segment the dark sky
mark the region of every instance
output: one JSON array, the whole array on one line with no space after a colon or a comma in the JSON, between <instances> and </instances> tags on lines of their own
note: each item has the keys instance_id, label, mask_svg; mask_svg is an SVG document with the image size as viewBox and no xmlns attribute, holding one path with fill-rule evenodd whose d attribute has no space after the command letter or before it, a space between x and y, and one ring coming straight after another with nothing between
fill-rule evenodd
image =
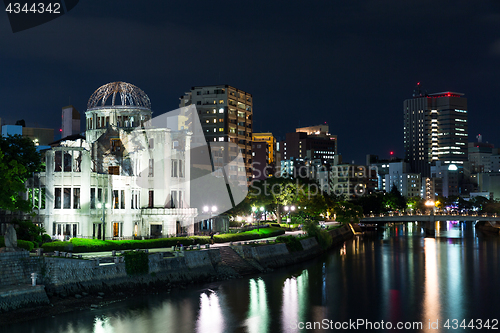
<instances>
[{"instance_id":1,"label":"dark sky","mask_svg":"<svg viewBox=\"0 0 500 333\"><path fill-rule=\"evenodd\" d=\"M176 1L84 0L64 16L43 25L13 34L6 13L0 13L0 116L4 122L12 124L19 119L25 119L28 126L60 128L61 107L71 102L84 116L88 98L101 85L115 81L127 81L143 89L151 99L154 116L178 108L179 97L192 86L228 84L254 95L254 132L269 131L281 137L299 127L328 122L331 133L338 135L338 148L345 161L363 163L365 155L369 153L387 157L390 150L403 157L403 100L410 97L417 81L430 93L450 90L465 93L468 100L470 142L480 132L487 141L500 145L499 119L500 35L500 1L379 0L375 1L245 1Z\"/></svg>"}]
</instances>

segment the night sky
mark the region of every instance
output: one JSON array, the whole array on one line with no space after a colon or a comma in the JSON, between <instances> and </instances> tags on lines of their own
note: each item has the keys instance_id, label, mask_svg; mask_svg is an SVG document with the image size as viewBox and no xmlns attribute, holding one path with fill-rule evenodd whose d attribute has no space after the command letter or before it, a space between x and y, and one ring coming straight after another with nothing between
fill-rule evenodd
<instances>
[{"instance_id":1,"label":"night sky","mask_svg":"<svg viewBox=\"0 0 500 333\"><path fill-rule=\"evenodd\" d=\"M403 157L403 100L411 97L417 81L430 93L450 90L464 93L468 100L470 142L480 132L487 141L500 145L499 121L500 35L500 1L412 1L390 0L364 1L245 1L175 1L85 0L61 18L28 30L12 34L6 12L0 13L0 116L4 124L11 124L25 118L27 125L59 129L61 125L61 107L72 104L84 115L88 98L101 85L115 81L129 82L143 89L150 98L155 116L177 108L181 96L193 86L227 84L250 93L254 96L254 132L271 132L282 138L297 127L328 123L331 133L338 135L338 147L344 161L362 163L368 153L388 157L391 150Z\"/></svg>"}]
</instances>

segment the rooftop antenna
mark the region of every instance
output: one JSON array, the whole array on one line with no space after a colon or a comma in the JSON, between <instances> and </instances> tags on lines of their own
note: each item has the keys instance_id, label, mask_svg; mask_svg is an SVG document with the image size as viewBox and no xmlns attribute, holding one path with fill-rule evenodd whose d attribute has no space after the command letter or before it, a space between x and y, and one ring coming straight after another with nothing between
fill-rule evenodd
<instances>
[{"instance_id":1,"label":"rooftop antenna","mask_svg":"<svg viewBox=\"0 0 500 333\"><path fill-rule=\"evenodd\" d=\"M417 84L413 92L413 97L422 97L427 96L427 92L426 91L421 89L421 85L420 82L417 82Z\"/></svg>"}]
</instances>

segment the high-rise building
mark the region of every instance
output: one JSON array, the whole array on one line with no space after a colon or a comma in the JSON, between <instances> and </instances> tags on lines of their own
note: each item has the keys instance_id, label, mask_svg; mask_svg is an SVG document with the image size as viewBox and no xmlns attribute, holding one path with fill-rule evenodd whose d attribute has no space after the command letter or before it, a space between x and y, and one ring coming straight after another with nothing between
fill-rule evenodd
<instances>
[{"instance_id":1,"label":"high-rise building","mask_svg":"<svg viewBox=\"0 0 500 333\"><path fill-rule=\"evenodd\" d=\"M404 101L404 137L405 159L410 163L411 172L418 173L427 178L430 173L430 166L433 161L441 161L445 164L455 164L460 169L467 160L468 129L467 124L467 100L462 93L446 92L427 94L421 91L418 84L412 98Z\"/></svg>"},{"instance_id":2,"label":"high-rise building","mask_svg":"<svg viewBox=\"0 0 500 333\"><path fill-rule=\"evenodd\" d=\"M239 181L245 180L248 182L252 180L252 135L253 99L252 95L243 91L228 85L214 85L212 86L202 86L192 87L190 91L180 98L180 107L188 106L192 104L196 106L201 123L202 128L207 142L231 142L237 144L241 150L245 165L246 172L237 176Z\"/></svg>"}]
</instances>

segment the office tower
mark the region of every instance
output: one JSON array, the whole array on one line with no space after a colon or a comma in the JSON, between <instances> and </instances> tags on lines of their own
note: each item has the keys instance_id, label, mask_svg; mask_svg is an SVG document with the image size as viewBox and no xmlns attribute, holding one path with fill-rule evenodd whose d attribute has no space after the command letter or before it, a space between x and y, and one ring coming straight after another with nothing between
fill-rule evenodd
<instances>
[{"instance_id":1,"label":"office tower","mask_svg":"<svg viewBox=\"0 0 500 333\"><path fill-rule=\"evenodd\" d=\"M465 94L447 91L439 93L427 94L421 91L419 84L414 92L413 97L404 101L404 137L405 159L410 163L411 172L418 173L427 178L430 173L430 166L433 161L440 161L444 164L455 164L460 170L467 160L467 145L468 139L467 116L467 99L462 96Z\"/></svg>"},{"instance_id":2,"label":"office tower","mask_svg":"<svg viewBox=\"0 0 500 333\"><path fill-rule=\"evenodd\" d=\"M207 142L229 142L237 144L241 150L245 165L245 171L235 170L239 172L238 175L228 175L230 179L238 178L238 181L251 181L252 177L252 130L253 100L252 95L228 85L214 85L212 86L202 86L192 87L190 91L180 98L180 107L188 106L192 104L196 106L205 138Z\"/></svg>"}]
</instances>

